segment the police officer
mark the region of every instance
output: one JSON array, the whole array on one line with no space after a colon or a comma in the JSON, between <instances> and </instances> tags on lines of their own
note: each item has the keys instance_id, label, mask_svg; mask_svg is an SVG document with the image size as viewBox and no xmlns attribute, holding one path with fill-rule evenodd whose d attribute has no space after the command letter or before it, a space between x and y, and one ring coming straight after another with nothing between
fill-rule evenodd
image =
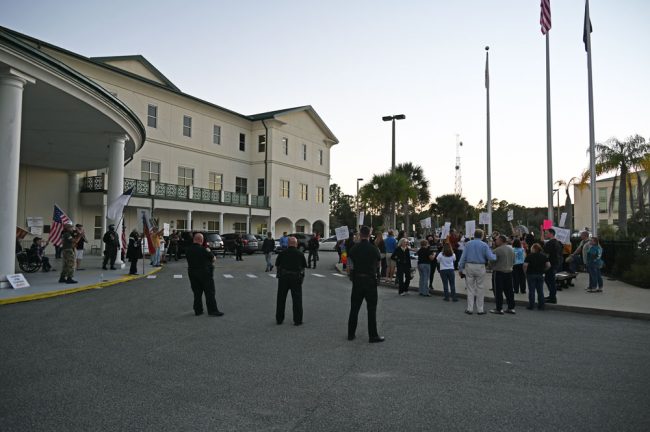
<instances>
[{"instance_id":1,"label":"police officer","mask_svg":"<svg viewBox=\"0 0 650 432\"><path fill-rule=\"evenodd\" d=\"M276 308L276 321L278 325L283 323L285 315L285 307L287 294L289 290L291 291L293 311L293 317L294 325L298 326L303 323L302 292L302 283L304 279L304 270L307 266L306 260L303 253L297 249L298 241L294 236L288 238L288 248L284 250L278 255L275 265L277 268L278 286Z\"/></svg>"},{"instance_id":2,"label":"police officer","mask_svg":"<svg viewBox=\"0 0 650 432\"><path fill-rule=\"evenodd\" d=\"M193 238L193 243L186 249L185 253L188 264L188 274L194 296L194 306L195 316L203 315L203 294L205 294L205 299L208 315L213 316L224 316L223 312L219 311L215 297L215 290L213 274L215 258L211 251L203 247L204 239L202 233L196 233Z\"/></svg>"},{"instance_id":3,"label":"police officer","mask_svg":"<svg viewBox=\"0 0 650 432\"><path fill-rule=\"evenodd\" d=\"M348 324L348 340L354 340L355 336L358 318L358 314L365 297L367 306L369 343L377 343L382 342L386 339L378 334L376 320L376 311L378 298L377 285L379 266L381 259L381 255L379 249L373 244L369 242L370 230L367 226L363 226L360 231L360 242L354 245L349 252L349 266L351 279L353 283L351 297L351 306Z\"/></svg>"},{"instance_id":4,"label":"police officer","mask_svg":"<svg viewBox=\"0 0 650 432\"><path fill-rule=\"evenodd\" d=\"M134 229L130 234L126 256L130 261L130 268L129 275L138 275L137 264L138 260L143 258L142 247L141 240L138 232Z\"/></svg>"},{"instance_id":5,"label":"police officer","mask_svg":"<svg viewBox=\"0 0 650 432\"><path fill-rule=\"evenodd\" d=\"M104 234L103 239L105 246L103 262L102 269L107 270L107 265L110 259L110 269L115 271L115 262L117 257L117 253L120 245L118 235L115 230L115 225L111 224L108 228L108 231Z\"/></svg>"},{"instance_id":6,"label":"police officer","mask_svg":"<svg viewBox=\"0 0 650 432\"><path fill-rule=\"evenodd\" d=\"M64 226L61 236L62 242L62 253L63 263L59 283L73 284L78 282L73 280L75 265L75 247L80 236L75 237L73 230L73 224L67 222Z\"/></svg>"}]
</instances>

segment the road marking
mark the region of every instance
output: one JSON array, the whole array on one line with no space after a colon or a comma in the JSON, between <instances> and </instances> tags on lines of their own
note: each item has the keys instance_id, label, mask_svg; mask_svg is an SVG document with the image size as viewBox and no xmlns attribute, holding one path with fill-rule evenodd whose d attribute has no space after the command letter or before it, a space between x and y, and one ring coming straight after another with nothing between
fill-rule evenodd
<instances>
[{"instance_id":1,"label":"road marking","mask_svg":"<svg viewBox=\"0 0 650 432\"><path fill-rule=\"evenodd\" d=\"M332 275L339 277L345 277L345 275L338 273L332 273Z\"/></svg>"},{"instance_id":2,"label":"road marking","mask_svg":"<svg viewBox=\"0 0 650 432\"><path fill-rule=\"evenodd\" d=\"M259 277L253 274L246 274L247 277L252 278L256 278Z\"/></svg>"},{"instance_id":3,"label":"road marking","mask_svg":"<svg viewBox=\"0 0 650 432\"><path fill-rule=\"evenodd\" d=\"M158 277L155 275L149 275L145 278L150 279L155 279Z\"/></svg>"},{"instance_id":4,"label":"road marking","mask_svg":"<svg viewBox=\"0 0 650 432\"><path fill-rule=\"evenodd\" d=\"M276 278L276 274L268 274L270 277L275 278Z\"/></svg>"},{"instance_id":5,"label":"road marking","mask_svg":"<svg viewBox=\"0 0 650 432\"><path fill-rule=\"evenodd\" d=\"M174 274L173 277L175 279L181 279L184 277L180 274Z\"/></svg>"},{"instance_id":6,"label":"road marking","mask_svg":"<svg viewBox=\"0 0 650 432\"><path fill-rule=\"evenodd\" d=\"M326 277L324 275L313 273L315 274L311 274L316 277L322 278Z\"/></svg>"},{"instance_id":7,"label":"road marking","mask_svg":"<svg viewBox=\"0 0 650 432\"><path fill-rule=\"evenodd\" d=\"M233 275L229 274L223 274L223 277L226 278L230 279L234 278Z\"/></svg>"}]
</instances>

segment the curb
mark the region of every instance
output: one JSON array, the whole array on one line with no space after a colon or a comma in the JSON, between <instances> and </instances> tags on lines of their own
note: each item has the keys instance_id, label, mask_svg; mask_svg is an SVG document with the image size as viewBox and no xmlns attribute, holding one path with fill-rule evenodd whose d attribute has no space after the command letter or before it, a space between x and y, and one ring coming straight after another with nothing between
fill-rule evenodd
<instances>
[{"instance_id":1,"label":"curb","mask_svg":"<svg viewBox=\"0 0 650 432\"><path fill-rule=\"evenodd\" d=\"M596 315L645 320L650 321L650 313L623 311L576 306L545 303L545 309ZM528 306L528 301L522 300L516 300L515 305L524 307ZM394 288L394 284L384 283L379 283L378 286L389 288ZM342 265L336 263L335 268L340 273L345 273L342 268ZM494 303L495 299L486 295L484 300L487 302ZM435 290L432 295L443 297L443 292ZM458 298L466 299L468 295L456 292ZM418 289L410 286L409 291L417 292Z\"/></svg>"},{"instance_id":2,"label":"curb","mask_svg":"<svg viewBox=\"0 0 650 432\"><path fill-rule=\"evenodd\" d=\"M129 275L113 280L74 288L31 294L23 296L0 300L0 305L12 304L21 302L25 302L61 296L96 289L100 289L114 285L135 280L141 279L158 272L162 270L162 267L158 267L143 275L133 276Z\"/></svg>"}]
</instances>

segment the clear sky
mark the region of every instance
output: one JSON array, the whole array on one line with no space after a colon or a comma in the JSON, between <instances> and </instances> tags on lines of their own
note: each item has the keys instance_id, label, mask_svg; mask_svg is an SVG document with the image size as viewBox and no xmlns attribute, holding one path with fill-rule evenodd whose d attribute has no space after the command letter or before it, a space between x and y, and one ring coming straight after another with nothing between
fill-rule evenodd
<instances>
[{"instance_id":1,"label":"clear sky","mask_svg":"<svg viewBox=\"0 0 650 432\"><path fill-rule=\"evenodd\" d=\"M539 0L392 1L366 0L182 1L47 1L28 0L3 4L0 24L86 56L142 54L183 91L244 114L311 104L341 141L332 151L331 176L346 192L354 195L357 177L369 179L372 174L388 171L391 161L391 124L380 121L383 115L406 114L406 120L397 121L397 162L412 161L422 166L431 183L432 197L454 191L456 133L464 143L461 154L463 193L473 205L486 196L485 44L490 46L492 197L530 206L546 206L545 40L539 29ZM621 139L636 133L650 139L650 2L646 0L591 0L591 12L596 141L603 141L614 136ZM588 167L588 115L586 55L582 41L584 0L552 0L551 65L553 179L569 179Z\"/></svg>"}]
</instances>

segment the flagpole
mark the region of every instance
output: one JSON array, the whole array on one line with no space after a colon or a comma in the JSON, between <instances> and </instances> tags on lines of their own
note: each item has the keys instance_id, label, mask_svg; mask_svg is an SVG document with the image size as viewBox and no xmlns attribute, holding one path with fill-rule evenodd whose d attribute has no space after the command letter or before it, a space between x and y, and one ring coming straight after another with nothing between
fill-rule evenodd
<instances>
[{"instance_id":1,"label":"flagpole","mask_svg":"<svg viewBox=\"0 0 650 432\"><path fill-rule=\"evenodd\" d=\"M546 43L546 106L547 128L547 198L548 209L547 218L549 220L554 220L553 213L553 186L552 163L552 149L551 126L550 77L549 32L547 30L545 35Z\"/></svg>"},{"instance_id":2,"label":"flagpole","mask_svg":"<svg viewBox=\"0 0 650 432\"><path fill-rule=\"evenodd\" d=\"M589 135L590 143L589 147L590 163L590 174L591 210L591 221L592 235L597 237L597 231L598 227L597 220L596 182L595 157L595 141L594 120L593 97L592 65L591 52L591 41L590 37L591 31L591 25L589 13L589 2L586 0L585 11L585 16L584 31L587 54L588 72L588 90L589 112Z\"/></svg>"},{"instance_id":3,"label":"flagpole","mask_svg":"<svg viewBox=\"0 0 650 432\"><path fill-rule=\"evenodd\" d=\"M489 46L485 46L486 54L486 72L485 70L486 97L487 127L486 126L487 156L487 206L489 218L488 229L488 236L492 236L492 208L491 204L492 200L491 183L491 162L490 139L490 101L489 94L490 96L489 87Z\"/></svg>"}]
</instances>

